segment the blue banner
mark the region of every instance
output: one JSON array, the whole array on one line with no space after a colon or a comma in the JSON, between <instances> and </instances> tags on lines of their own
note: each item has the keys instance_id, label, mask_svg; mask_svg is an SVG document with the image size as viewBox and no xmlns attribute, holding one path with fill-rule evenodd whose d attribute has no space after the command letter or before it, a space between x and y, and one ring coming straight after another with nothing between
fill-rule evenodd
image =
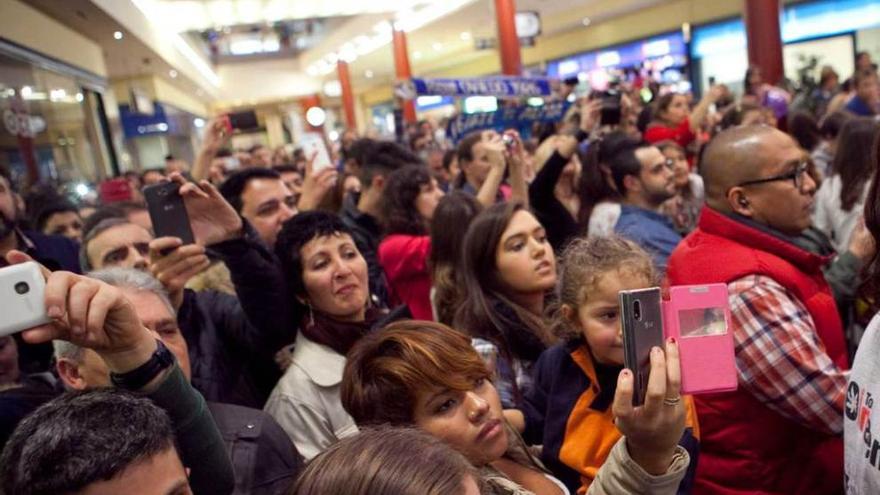
<instances>
[{"instance_id":1,"label":"blue banner","mask_svg":"<svg viewBox=\"0 0 880 495\"><path fill-rule=\"evenodd\" d=\"M447 135L453 142L457 142L463 137L473 131L492 129L499 131L507 129L517 129L523 137L529 137L532 125L537 122L556 122L561 120L565 115L571 104L566 101L548 102L542 106L531 106L525 105L501 108L493 112L488 112L458 115L450 120L447 127Z\"/></svg>"},{"instance_id":2,"label":"blue banner","mask_svg":"<svg viewBox=\"0 0 880 495\"><path fill-rule=\"evenodd\" d=\"M398 96L410 99L421 95L444 96L481 96L514 97L549 96L552 92L550 79L542 78L500 77L490 77L488 78L447 79L429 79L415 78L399 83L397 89Z\"/></svg>"}]
</instances>

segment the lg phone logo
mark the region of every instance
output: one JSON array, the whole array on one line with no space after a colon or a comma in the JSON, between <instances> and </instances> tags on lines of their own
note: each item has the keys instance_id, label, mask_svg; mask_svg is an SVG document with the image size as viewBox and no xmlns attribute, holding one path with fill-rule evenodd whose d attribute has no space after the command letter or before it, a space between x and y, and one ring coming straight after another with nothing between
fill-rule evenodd
<instances>
[{"instance_id":1,"label":"lg phone logo","mask_svg":"<svg viewBox=\"0 0 880 495\"><path fill-rule=\"evenodd\" d=\"M845 409L845 414L848 419L854 421L857 419L860 399L859 394L859 388L856 382L851 382L848 387L846 396Z\"/></svg>"}]
</instances>

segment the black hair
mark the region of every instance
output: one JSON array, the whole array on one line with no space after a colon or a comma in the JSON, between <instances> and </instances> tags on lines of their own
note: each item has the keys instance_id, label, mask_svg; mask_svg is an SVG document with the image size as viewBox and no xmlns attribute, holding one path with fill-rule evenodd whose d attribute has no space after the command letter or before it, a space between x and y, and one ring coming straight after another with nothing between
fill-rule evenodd
<instances>
[{"instance_id":1,"label":"black hair","mask_svg":"<svg viewBox=\"0 0 880 495\"><path fill-rule=\"evenodd\" d=\"M228 148L221 148L214 154L215 158L223 158L235 156L232 150Z\"/></svg>"},{"instance_id":2,"label":"black hair","mask_svg":"<svg viewBox=\"0 0 880 495\"><path fill-rule=\"evenodd\" d=\"M387 178L386 184L381 204L382 218L387 234L427 235L428 231L427 224L416 209L414 203L420 192L423 185L430 184L432 179L430 172L426 167L418 165L408 165L391 173Z\"/></svg>"},{"instance_id":3,"label":"black hair","mask_svg":"<svg viewBox=\"0 0 880 495\"><path fill-rule=\"evenodd\" d=\"M10 173L9 169L4 166L0 165L0 177L6 180L10 189L14 192L16 192L16 187L12 179L11 173Z\"/></svg>"},{"instance_id":4,"label":"black hair","mask_svg":"<svg viewBox=\"0 0 880 495\"><path fill-rule=\"evenodd\" d=\"M838 111L825 116L821 121L819 128L819 132L822 137L826 139L835 139L838 135L843 126L849 119L853 118L853 115L845 111Z\"/></svg>"},{"instance_id":5,"label":"black hair","mask_svg":"<svg viewBox=\"0 0 880 495\"><path fill-rule=\"evenodd\" d=\"M107 205L99 208L83 222L82 238L85 239L89 237L92 230L100 223L108 219L126 219L126 212L121 208L115 205Z\"/></svg>"},{"instance_id":6,"label":"black hair","mask_svg":"<svg viewBox=\"0 0 880 495\"><path fill-rule=\"evenodd\" d=\"M421 165L423 160L406 148L394 142L388 141L375 141L372 145L367 147L363 154L360 166L359 178L364 189L371 188L373 177L386 175L407 165Z\"/></svg>"},{"instance_id":7,"label":"black hair","mask_svg":"<svg viewBox=\"0 0 880 495\"><path fill-rule=\"evenodd\" d=\"M140 178L142 183L144 182L144 178L150 173L158 173L164 176L165 172L163 168L149 168L151 169L146 169L141 173Z\"/></svg>"},{"instance_id":8,"label":"black hair","mask_svg":"<svg viewBox=\"0 0 880 495\"><path fill-rule=\"evenodd\" d=\"M460 164L465 161L472 161L474 158L473 151L473 147L482 140L482 131L475 131L466 135L458 144L456 150L457 156Z\"/></svg>"},{"instance_id":9,"label":"black hair","mask_svg":"<svg viewBox=\"0 0 880 495\"><path fill-rule=\"evenodd\" d=\"M278 235L275 247L275 254L280 259L282 270L289 285L295 295L305 295L305 288L302 278L303 269L301 253L302 247L312 240L321 237L342 234L346 234L353 237L351 230L346 226L338 215L320 210L302 212L286 221Z\"/></svg>"},{"instance_id":10,"label":"black hair","mask_svg":"<svg viewBox=\"0 0 880 495\"><path fill-rule=\"evenodd\" d=\"M66 200L57 200L52 202L51 202L39 210L35 218L35 223L37 230L42 231L48 221L54 214L68 212L72 212L79 215L79 211L75 205Z\"/></svg>"},{"instance_id":11,"label":"black hair","mask_svg":"<svg viewBox=\"0 0 880 495\"><path fill-rule=\"evenodd\" d=\"M442 160L442 166L446 171L450 171L451 165L457 154L456 150L445 150Z\"/></svg>"},{"instance_id":12,"label":"black hair","mask_svg":"<svg viewBox=\"0 0 880 495\"><path fill-rule=\"evenodd\" d=\"M788 118L788 132L797 142L799 146L808 152L812 152L815 147L820 143L820 132L815 118L811 115L802 111L797 111L790 114Z\"/></svg>"},{"instance_id":13,"label":"black hair","mask_svg":"<svg viewBox=\"0 0 880 495\"><path fill-rule=\"evenodd\" d=\"M296 166L292 164L285 164L281 165L277 165L272 167L271 169L279 173L279 174L284 173L293 172L302 173L300 169Z\"/></svg>"},{"instance_id":14,"label":"black hair","mask_svg":"<svg viewBox=\"0 0 880 495\"><path fill-rule=\"evenodd\" d=\"M93 483L112 479L129 467L175 447L172 425L167 413L150 400L119 389L110 388L66 393L43 405L22 421L14 431L0 457L0 478L2 482L2 492L11 495L30 495L78 492Z\"/></svg>"},{"instance_id":15,"label":"black hair","mask_svg":"<svg viewBox=\"0 0 880 495\"><path fill-rule=\"evenodd\" d=\"M248 153L253 153L258 150L261 149L266 148L266 146L261 144L255 144L248 149Z\"/></svg>"},{"instance_id":16,"label":"black hair","mask_svg":"<svg viewBox=\"0 0 880 495\"><path fill-rule=\"evenodd\" d=\"M624 184L625 177L630 175L639 176L642 168L642 164L635 155L636 150L648 145L617 131L605 137L597 150L599 163L607 164L611 172L611 176L617 189L621 196L625 195L626 191Z\"/></svg>"},{"instance_id":17,"label":"black hair","mask_svg":"<svg viewBox=\"0 0 880 495\"><path fill-rule=\"evenodd\" d=\"M219 190L221 194L233 207L236 211L240 213L243 205L241 196L250 181L254 179L272 179L281 180L281 176L276 170L263 168L251 168L236 172L227 177L225 181L220 185Z\"/></svg>"}]
</instances>

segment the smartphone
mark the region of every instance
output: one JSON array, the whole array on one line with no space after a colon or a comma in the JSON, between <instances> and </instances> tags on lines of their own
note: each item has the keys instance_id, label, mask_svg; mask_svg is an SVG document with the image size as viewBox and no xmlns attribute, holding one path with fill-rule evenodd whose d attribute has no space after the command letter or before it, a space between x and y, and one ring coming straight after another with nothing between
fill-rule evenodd
<instances>
[{"instance_id":1,"label":"smartphone","mask_svg":"<svg viewBox=\"0 0 880 495\"><path fill-rule=\"evenodd\" d=\"M333 166L330 156L323 138L321 134L312 132L307 132L302 134L299 142L307 159L311 159L313 155L317 154L313 166L313 172L317 172L325 168L329 168Z\"/></svg>"},{"instance_id":2,"label":"smartphone","mask_svg":"<svg viewBox=\"0 0 880 495\"><path fill-rule=\"evenodd\" d=\"M716 81L716 78L713 76L709 76L708 79L708 83L710 87L715 85Z\"/></svg>"},{"instance_id":3,"label":"smartphone","mask_svg":"<svg viewBox=\"0 0 880 495\"><path fill-rule=\"evenodd\" d=\"M661 303L661 294L659 286L645 289L619 291L619 301L624 348L624 365L633 373L634 381L634 387L633 406L639 406L644 404L650 370L650 353L653 346L663 348L664 333L663 328L663 313Z\"/></svg>"},{"instance_id":4,"label":"smartphone","mask_svg":"<svg viewBox=\"0 0 880 495\"><path fill-rule=\"evenodd\" d=\"M600 112L600 125L619 125L621 120L621 96L619 91L615 90L608 90L601 93L602 105Z\"/></svg>"},{"instance_id":5,"label":"smartphone","mask_svg":"<svg viewBox=\"0 0 880 495\"><path fill-rule=\"evenodd\" d=\"M737 389L737 378L733 337L730 331L730 314L727 285L723 284L711 284L707 285L675 286L669 289L669 300L663 302L665 336L676 338L679 348L681 375L681 393L686 394L693 394L730 391Z\"/></svg>"},{"instance_id":6,"label":"smartphone","mask_svg":"<svg viewBox=\"0 0 880 495\"><path fill-rule=\"evenodd\" d=\"M234 130L253 130L259 128L259 125L256 114L253 110L227 114L224 119L224 126L225 124L227 134L232 134Z\"/></svg>"},{"instance_id":7,"label":"smartphone","mask_svg":"<svg viewBox=\"0 0 880 495\"><path fill-rule=\"evenodd\" d=\"M31 328L53 321L47 316L44 302L45 280L37 263L32 261L0 268L0 336L7 336Z\"/></svg>"},{"instance_id":8,"label":"smartphone","mask_svg":"<svg viewBox=\"0 0 880 495\"><path fill-rule=\"evenodd\" d=\"M195 242L190 223L183 199L179 193L179 184L166 181L144 188L143 193L147 204L148 210L156 237L178 237L186 244L191 244Z\"/></svg>"}]
</instances>

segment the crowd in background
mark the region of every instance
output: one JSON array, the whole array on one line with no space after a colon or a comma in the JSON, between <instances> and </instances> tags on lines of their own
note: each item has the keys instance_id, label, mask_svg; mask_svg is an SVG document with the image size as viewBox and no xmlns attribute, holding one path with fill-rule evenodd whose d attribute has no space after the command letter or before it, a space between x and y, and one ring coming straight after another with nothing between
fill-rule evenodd
<instances>
[{"instance_id":1,"label":"crowd in background","mask_svg":"<svg viewBox=\"0 0 880 495\"><path fill-rule=\"evenodd\" d=\"M463 493L524 494L612 493L781 494L878 493L880 477L870 414L880 381L877 293L880 192L878 185L880 90L876 65L863 53L846 81L828 67L808 93L767 85L757 67L748 69L742 96L715 84L702 95L650 92L623 82L618 87L619 119L606 120L608 98L598 94L578 96L562 120L521 133L510 129L480 129L453 143L440 123L425 120L405 127L402 143L372 139L348 130L329 146L331 166L323 167L298 147L233 149L222 117L210 121L193 164L169 156L163 166L115 178L116 197L76 204L46 183L20 189L0 169L0 267L34 259L43 265L51 324L0 339L0 491L7 494L86 493L89 486L120 494L145 483L164 493ZM672 338L652 351L646 403L633 407L633 371L625 369L617 293L623 290L721 282L728 286L739 386L735 392L681 396L678 343ZM166 180L179 184L195 243L155 236L142 189Z\"/></svg>"}]
</instances>

